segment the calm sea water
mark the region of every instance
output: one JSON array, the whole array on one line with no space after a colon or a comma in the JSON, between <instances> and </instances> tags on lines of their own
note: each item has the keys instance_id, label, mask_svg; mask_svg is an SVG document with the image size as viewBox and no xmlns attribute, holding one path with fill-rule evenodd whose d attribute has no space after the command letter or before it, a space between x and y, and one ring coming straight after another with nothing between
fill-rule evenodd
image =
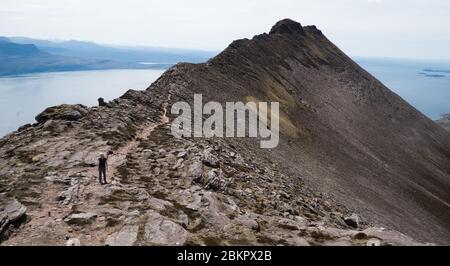
<instances>
[{"instance_id":1,"label":"calm sea water","mask_svg":"<svg viewBox=\"0 0 450 266\"><path fill-rule=\"evenodd\" d=\"M98 71L69 72L34 74L12 77L0 78L0 137L15 130L21 125L34 122L34 117L47 107L64 103L71 104L79 103L90 106L97 105L97 98L102 97L107 100L111 100L120 96L129 89L145 89L162 74L165 70L104 70ZM436 120L442 113L450 113L450 64L431 62L407 61L356 58L357 62L391 89L419 110L431 118ZM428 72L423 70L434 70Z\"/></svg>"},{"instance_id":2,"label":"calm sea water","mask_svg":"<svg viewBox=\"0 0 450 266\"><path fill-rule=\"evenodd\" d=\"M443 114L450 113L450 63L439 62L416 61L384 59L369 59L359 58L355 60L364 68L386 85L386 86L399 95L417 109L435 121Z\"/></svg>"},{"instance_id":3,"label":"calm sea water","mask_svg":"<svg viewBox=\"0 0 450 266\"><path fill-rule=\"evenodd\" d=\"M22 125L35 122L34 117L47 107L57 105L64 103L69 104L73 104L80 103L89 106L97 105L97 98L102 97L106 100L111 100L120 96L129 89L136 89L141 90L146 88L162 74L164 70L153 70L111 70L68 72L48 73L34 74L0 78L0 137L15 130Z\"/></svg>"}]
</instances>

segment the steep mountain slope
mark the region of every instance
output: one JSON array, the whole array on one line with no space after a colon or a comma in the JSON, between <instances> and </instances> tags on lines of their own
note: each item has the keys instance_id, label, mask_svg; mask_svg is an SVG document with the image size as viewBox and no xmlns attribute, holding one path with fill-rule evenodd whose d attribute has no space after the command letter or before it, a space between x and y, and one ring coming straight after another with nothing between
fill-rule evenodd
<instances>
[{"instance_id":1,"label":"steep mountain slope","mask_svg":"<svg viewBox=\"0 0 450 266\"><path fill-rule=\"evenodd\" d=\"M450 184L450 135L412 107L357 65L328 40L315 26L302 28L298 23L288 20L277 23L269 34L258 35L251 40L238 40L207 64L187 67L185 79L190 81L183 91L185 99L194 92L206 94L209 99L222 102L249 98L264 101L279 101L282 112L281 126L284 137L281 145L269 154L294 175L300 176L307 180L323 193L332 195L348 207L357 210L372 222L386 225L427 241L449 241L450 215L449 209L450 197L448 193Z\"/></svg>"},{"instance_id":2,"label":"steep mountain slope","mask_svg":"<svg viewBox=\"0 0 450 266\"><path fill-rule=\"evenodd\" d=\"M393 93L356 64L335 46L314 26L302 27L298 22L284 20L277 23L269 33L234 42L223 52L204 64L179 64L169 70L144 92L130 91L105 107L61 106L48 109L39 116L39 123L27 126L0 140L0 191L11 205L23 210L12 198L27 206L27 215L16 228L9 226L4 234L5 244L64 244L67 238L69 244L157 244L273 244L296 245L362 245L374 243L401 245L418 244L413 240L443 244L450 242L450 135ZM212 100L223 103L231 101L280 101L281 138L279 147L271 150L259 149L259 139L235 138L198 138L176 139L171 135L169 107L179 100L193 102L193 93L202 93L205 101ZM99 152L113 151L110 161L112 184L105 186L96 185L95 159ZM360 214L362 222L355 218L343 219L353 212ZM383 230L372 226L387 227L392 230Z\"/></svg>"}]
</instances>

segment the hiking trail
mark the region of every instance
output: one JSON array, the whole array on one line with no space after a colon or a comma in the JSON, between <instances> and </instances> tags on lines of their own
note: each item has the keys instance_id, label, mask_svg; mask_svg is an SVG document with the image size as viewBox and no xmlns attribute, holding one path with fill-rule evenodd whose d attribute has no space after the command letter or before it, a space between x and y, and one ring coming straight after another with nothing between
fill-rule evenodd
<instances>
[{"instance_id":1,"label":"hiking trail","mask_svg":"<svg viewBox=\"0 0 450 266\"><path fill-rule=\"evenodd\" d=\"M94 230L88 235L78 229L66 226L63 220L70 215L75 213L88 214L93 214L96 216L101 216L101 197L111 191L118 187L126 190L131 188L126 185L121 183L119 178L116 177L117 169L127 161L127 155L131 153L140 145L141 141L147 139L156 128L169 123L170 119L167 115L167 109L172 95L169 93L167 98L162 105L162 114L159 122L150 124L145 124L133 139L114 151L108 158L108 167L106 175L108 184L104 185L99 184L97 165L92 167L73 168L65 175L70 181L70 185L65 187L61 191L61 185L49 181L46 189L41 195L41 202L38 208L30 209L27 213L32 218L23 226L24 236L12 237L3 243L7 245L14 245L18 243L28 243L32 238L39 237L34 232L38 232L51 241L60 242L62 245L66 241L73 238L77 239L83 235L83 245L103 245L106 238L117 229L113 226L108 226L98 230ZM65 199L61 200L61 195L64 195Z\"/></svg>"}]
</instances>

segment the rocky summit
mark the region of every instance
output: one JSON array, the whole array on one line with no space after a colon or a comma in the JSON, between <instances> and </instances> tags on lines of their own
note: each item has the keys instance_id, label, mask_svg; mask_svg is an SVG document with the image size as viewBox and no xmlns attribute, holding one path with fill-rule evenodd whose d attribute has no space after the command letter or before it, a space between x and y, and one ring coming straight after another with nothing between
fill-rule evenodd
<instances>
[{"instance_id":1,"label":"rocky summit","mask_svg":"<svg viewBox=\"0 0 450 266\"><path fill-rule=\"evenodd\" d=\"M0 140L0 232L2 245L270 245L407 245L450 244L450 134L416 110L356 64L332 43L314 26L304 26L292 20L282 20L273 27L270 33L235 41L219 55L202 64L179 63L167 71L145 91L129 91L119 98L96 107L65 105L48 108L36 117L37 123L24 126ZM179 101L193 102L193 94L203 94L204 101L229 102L280 102L280 144L274 149L261 149L257 138L175 138L171 131L171 105ZM109 154L108 184L100 185L98 181L97 159L100 153Z\"/></svg>"}]
</instances>

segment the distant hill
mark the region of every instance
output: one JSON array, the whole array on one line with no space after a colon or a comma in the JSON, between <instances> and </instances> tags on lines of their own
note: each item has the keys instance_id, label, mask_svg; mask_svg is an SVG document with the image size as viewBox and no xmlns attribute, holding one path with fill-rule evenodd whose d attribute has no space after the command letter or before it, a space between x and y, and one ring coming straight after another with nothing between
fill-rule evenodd
<instances>
[{"instance_id":1,"label":"distant hill","mask_svg":"<svg viewBox=\"0 0 450 266\"><path fill-rule=\"evenodd\" d=\"M45 53L25 56L21 55L2 55L0 52L0 76L6 76L32 73L47 72L70 71L92 70L115 69L138 69L161 68L166 68L170 66L169 64L163 65L164 64L156 65L145 65L112 61L108 60L91 60L74 57L69 57L46 54Z\"/></svg>"},{"instance_id":2,"label":"distant hill","mask_svg":"<svg viewBox=\"0 0 450 266\"><path fill-rule=\"evenodd\" d=\"M49 40L43 40L24 37L10 37L13 42L24 44L34 44L41 50L48 53L57 55L83 58L88 59L109 60L132 63L147 62L153 63L174 64L182 61L194 63L203 62L215 55L215 52L204 51L184 49L137 46L113 46L101 45L91 42L69 40L71 41Z\"/></svg>"},{"instance_id":3,"label":"distant hill","mask_svg":"<svg viewBox=\"0 0 450 266\"><path fill-rule=\"evenodd\" d=\"M0 55L4 55L23 56L44 55L45 53L39 50L35 45L31 44L19 44L11 42L8 38L2 37L0 37Z\"/></svg>"},{"instance_id":4,"label":"distant hill","mask_svg":"<svg viewBox=\"0 0 450 266\"><path fill-rule=\"evenodd\" d=\"M111 69L134 69L169 68L175 62L181 61L198 62L206 59L208 54L196 51L181 50L171 49L161 49L160 53L157 47L153 50L149 48L131 48L128 50L101 46L94 43L75 41L55 41L39 40L22 37L8 38L4 37L0 37L0 76L16 75L21 74L43 72L68 71ZM148 62L146 65L140 62Z\"/></svg>"}]
</instances>

